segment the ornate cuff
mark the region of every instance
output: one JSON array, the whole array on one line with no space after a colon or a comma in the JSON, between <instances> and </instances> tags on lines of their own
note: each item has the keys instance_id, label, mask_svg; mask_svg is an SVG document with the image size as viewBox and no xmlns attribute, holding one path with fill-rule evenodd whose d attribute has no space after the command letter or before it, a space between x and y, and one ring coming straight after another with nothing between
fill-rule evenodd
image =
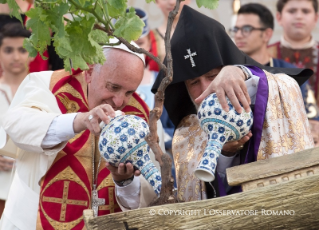
<instances>
[{"instance_id":1,"label":"ornate cuff","mask_svg":"<svg viewBox=\"0 0 319 230\"><path fill-rule=\"evenodd\" d=\"M251 78L250 74L247 70L246 67L245 67L241 65L236 66L239 67L243 72L245 76L245 81Z\"/></svg>"}]
</instances>

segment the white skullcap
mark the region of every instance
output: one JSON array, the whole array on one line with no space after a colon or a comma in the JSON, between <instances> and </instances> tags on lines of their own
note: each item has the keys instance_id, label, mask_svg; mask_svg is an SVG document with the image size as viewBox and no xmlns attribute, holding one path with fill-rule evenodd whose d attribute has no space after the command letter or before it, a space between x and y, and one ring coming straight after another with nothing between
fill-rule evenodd
<instances>
[{"instance_id":1,"label":"white skullcap","mask_svg":"<svg viewBox=\"0 0 319 230\"><path fill-rule=\"evenodd\" d=\"M120 49L133 54L140 58L143 62L143 63L145 67L145 59L144 54L137 53L130 50L127 46L122 43L119 45L114 46L108 45L106 45L102 46L102 49L109 48L113 48ZM113 44L118 43L119 40L116 38L110 38L109 41L110 44ZM140 48L135 42L131 41L130 44L138 48Z\"/></svg>"}]
</instances>

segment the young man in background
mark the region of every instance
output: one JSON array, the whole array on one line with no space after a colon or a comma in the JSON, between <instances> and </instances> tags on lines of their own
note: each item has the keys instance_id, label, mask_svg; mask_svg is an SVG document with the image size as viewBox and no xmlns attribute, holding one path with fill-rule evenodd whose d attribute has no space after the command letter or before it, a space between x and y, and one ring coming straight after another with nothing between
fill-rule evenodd
<instances>
[{"instance_id":1,"label":"young man in background","mask_svg":"<svg viewBox=\"0 0 319 230\"><path fill-rule=\"evenodd\" d=\"M269 9L262 4L254 3L244 4L239 10L236 23L234 28L231 29L231 33L238 48L255 60L264 65L273 67L294 68L294 65L278 58L272 57L267 47L270 40L273 34L274 24L274 18ZM301 89L308 118L312 120L311 123L314 126L319 123L319 115L317 106L310 85L307 83L301 86ZM317 132L312 129L314 140L317 140L318 130Z\"/></svg>"},{"instance_id":2,"label":"young man in background","mask_svg":"<svg viewBox=\"0 0 319 230\"><path fill-rule=\"evenodd\" d=\"M23 47L23 40L31 35L30 31L26 30L20 23L8 23L0 30L0 64L2 71L0 79L0 127L2 123L2 117L8 109L11 103L13 97L19 86L29 72L29 68L28 67L31 60L27 51ZM10 140L4 149L0 151L0 217L1 217L8 194L12 179L11 172L13 167L14 161L12 158L5 157L1 155L1 151L11 152L10 154L15 155L17 148Z\"/></svg>"}]
</instances>

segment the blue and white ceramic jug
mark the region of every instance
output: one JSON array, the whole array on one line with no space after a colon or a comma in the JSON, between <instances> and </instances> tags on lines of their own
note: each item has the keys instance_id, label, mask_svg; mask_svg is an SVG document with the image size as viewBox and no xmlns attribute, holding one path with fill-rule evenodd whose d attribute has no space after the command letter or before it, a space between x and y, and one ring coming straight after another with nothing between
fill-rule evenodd
<instances>
[{"instance_id":1,"label":"blue and white ceramic jug","mask_svg":"<svg viewBox=\"0 0 319 230\"><path fill-rule=\"evenodd\" d=\"M246 113L244 110L240 115L235 109L227 97L226 98L229 108L229 112L224 112L215 93L207 97L200 105L197 115L199 119L201 128L208 134L208 142L201 160L197 168L194 173L196 177L203 181L209 182L215 180L215 173L219 156L223 147L226 142L238 140L248 134L253 122L253 112Z\"/></svg>"},{"instance_id":2,"label":"blue and white ceramic jug","mask_svg":"<svg viewBox=\"0 0 319 230\"><path fill-rule=\"evenodd\" d=\"M112 165L117 167L121 163L131 162L135 167L139 169L144 177L152 186L156 194L159 195L161 188L161 176L155 165L154 165L150 159L149 152L150 148L144 138L149 132L148 124L142 119L133 115L121 115L112 119L109 124L105 125L102 129L99 140L99 148L101 156Z\"/></svg>"}]
</instances>

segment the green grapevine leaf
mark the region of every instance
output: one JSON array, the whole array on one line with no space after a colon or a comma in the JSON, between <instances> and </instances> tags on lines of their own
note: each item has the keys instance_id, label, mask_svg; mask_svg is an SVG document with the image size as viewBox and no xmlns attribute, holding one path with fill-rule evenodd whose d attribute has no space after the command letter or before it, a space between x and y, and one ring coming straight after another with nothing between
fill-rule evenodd
<instances>
[{"instance_id":1,"label":"green grapevine leaf","mask_svg":"<svg viewBox=\"0 0 319 230\"><path fill-rule=\"evenodd\" d=\"M32 34L30 38L30 42L38 52L42 55L45 50L50 43L51 39L49 27L44 23L45 18L46 20L46 15L43 14L43 10L40 8L34 8L30 10L25 14L30 18L27 22L26 26L32 30Z\"/></svg>"},{"instance_id":2,"label":"green grapevine leaf","mask_svg":"<svg viewBox=\"0 0 319 230\"><path fill-rule=\"evenodd\" d=\"M65 70L70 72L71 74L71 68L72 70L70 63L70 59L67 58L63 60L64 64L64 68Z\"/></svg>"},{"instance_id":3,"label":"green grapevine leaf","mask_svg":"<svg viewBox=\"0 0 319 230\"><path fill-rule=\"evenodd\" d=\"M10 9L10 16L14 16L15 17L22 23L23 23L22 18L20 14L20 8L16 2L15 0L0 0L1 5L2 4L6 4L7 3Z\"/></svg>"},{"instance_id":4,"label":"green grapevine leaf","mask_svg":"<svg viewBox=\"0 0 319 230\"><path fill-rule=\"evenodd\" d=\"M107 10L110 17L114 18L118 18L119 16L124 14L127 8L127 0L108 0L107 3Z\"/></svg>"},{"instance_id":5,"label":"green grapevine leaf","mask_svg":"<svg viewBox=\"0 0 319 230\"><path fill-rule=\"evenodd\" d=\"M29 38L25 38L23 43L23 47L29 52L29 56L32 57L36 57L38 53L36 49L33 46Z\"/></svg>"},{"instance_id":6,"label":"green grapevine leaf","mask_svg":"<svg viewBox=\"0 0 319 230\"><path fill-rule=\"evenodd\" d=\"M94 41L92 34L93 30L89 35L89 40L91 43L91 45L96 49L90 49L91 52L90 55L94 55L94 57L92 61L87 63L93 64L98 63L103 64L105 61L106 60L104 55L103 52L102 48L99 44L98 42Z\"/></svg>"},{"instance_id":7,"label":"green grapevine leaf","mask_svg":"<svg viewBox=\"0 0 319 230\"><path fill-rule=\"evenodd\" d=\"M206 8L211 9L215 9L219 6L218 5L219 0L196 0L196 2L199 8L203 6Z\"/></svg>"},{"instance_id":8,"label":"green grapevine leaf","mask_svg":"<svg viewBox=\"0 0 319 230\"><path fill-rule=\"evenodd\" d=\"M30 18L27 22L27 28L32 30L32 34L30 38L24 40L24 46L28 51L31 56L36 56L38 52L42 55L52 40L56 51L59 56L63 58L66 70L70 71L72 66L74 68L88 69L87 64L103 63L106 60L103 54L101 45L109 42L109 37L107 33L101 30L93 29L95 23L113 32L115 36L121 37L129 41L138 39L141 35L144 23L135 13L134 7L127 12L127 0L72 0L68 1L62 0L42 0L36 2L35 6L25 14ZM22 20L19 13L19 7L14 0L0 0L0 3L8 3L13 15ZM65 20L64 15L71 12L73 21ZM114 26L109 24L113 19L117 20ZM51 39L51 31L55 35ZM148 3L156 0L146 0Z\"/></svg>"},{"instance_id":9,"label":"green grapevine leaf","mask_svg":"<svg viewBox=\"0 0 319 230\"><path fill-rule=\"evenodd\" d=\"M72 52L63 51L65 56L71 58L73 67L75 69L79 68L82 69L88 69L87 63L90 64L100 63L103 64L105 60L105 58L102 52L102 49L96 41L92 37L97 36L95 31L92 36L92 29L95 22L95 18L91 16L87 15L86 17L80 18L72 22L66 26L66 31L69 35L69 44L72 50ZM68 71L69 65L66 59L65 60L66 67ZM64 40L64 45L68 44Z\"/></svg>"},{"instance_id":10,"label":"green grapevine leaf","mask_svg":"<svg viewBox=\"0 0 319 230\"><path fill-rule=\"evenodd\" d=\"M87 64L83 58L82 56L77 56L79 55L72 54L70 60L71 58L72 63L72 67L75 69L78 69L79 68L83 70L88 69L88 65ZM69 71L71 70L67 69L65 70Z\"/></svg>"},{"instance_id":11,"label":"green grapevine leaf","mask_svg":"<svg viewBox=\"0 0 319 230\"><path fill-rule=\"evenodd\" d=\"M78 0L81 6L85 6L86 0Z\"/></svg>"},{"instance_id":12,"label":"green grapevine leaf","mask_svg":"<svg viewBox=\"0 0 319 230\"><path fill-rule=\"evenodd\" d=\"M86 9L92 9L93 3L93 1L91 0L73 0L72 2L70 1L66 1L67 2L71 3L71 5L75 7L80 6ZM77 12L75 13L74 11L75 15L79 15L77 16L81 15L82 11L81 13ZM65 1L64 1L62 0L64 3ZM62 1L60 0L58 0L60 1ZM95 3L95 0L94 1Z\"/></svg>"},{"instance_id":13,"label":"green grapevine leaf","mask_svg":"<svg viewBox=\"0 0 319 230\"><path fill-rule=\"evenodd\" d=\"M100 30L92 30L91 34L92 38L92 39L98 43L104 44L109 42L109 40L108 35L104 32Z\"/></svg>"},{"instance_id":14,"label":"green grapevine leaf","mask_svg":"<svg viewBox=\"0 0 319 230\"><path fill-rule=\"evenodd\" d=\"M101 7L96 7L95 12L98 16L98 17L103 18L104 16L104 11L102 10L105 10Z\"/></svg>"},{"instance_id":15,"label":"green grapevine leaf","mask_svg":"<svg viewBox=\"0 0 319 230\"><path fill-rule=\"evenodd\" d=\"M62 58L64 59L69 57L70 53L72 53L72 49L70 43L69 36L67 36L59 37L56 33L53 39L54 43L54 46L58 55Z\"/></svg>"},{"instance_id":16,"label":"green grapevine leaf","mask_svg":"<svg viewBox=\"0 0 319 230\"><path fill-rule=\"evenodd\" d=\"M130 8L129 12L126 13L124 17L120 17L115 24L115 30L113 34L116 36L121 37L129 41L136 40L139 38L142 33L143 28L145 24L144 23L135 13L135 12L134 8Z\"/></svg>"},{"instance_id":17,"label":"green grapevine leaf","mask_svg":"<svg viewBox=\"0 0 319 230\"><path fill-rule=\"evenodd\" d=\"M65 32L64 21L63 16L67 13L69 9L69 5L66 3L62 3L62 4L51 7L51 9L43 11L45 12L43 13L47 16L45 20L46 24L59 36L61 37L65 36Z\"/></svg>"}]
</instances>

